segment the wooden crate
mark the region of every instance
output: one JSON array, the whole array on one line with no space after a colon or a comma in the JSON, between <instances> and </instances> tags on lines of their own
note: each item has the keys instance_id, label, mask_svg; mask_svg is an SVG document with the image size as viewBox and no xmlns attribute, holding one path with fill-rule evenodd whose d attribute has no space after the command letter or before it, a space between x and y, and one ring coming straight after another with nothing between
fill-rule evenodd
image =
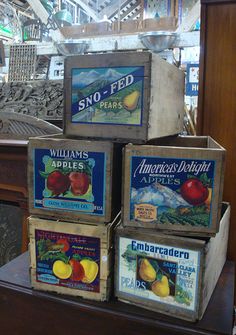
<instances>
[{"instance_id":1,"label":"wooden crate","mask_svg":"<svg viewBox=\"0 0 236 335\"><path fill-rule=\"evenodd\" d=\"M30 257L30 271L32 287L37 290L57 292L62 294L78 296L94 300L108 300L112 289L113 263L113 233L114 227L119 223L119 214L112 222L105 225L78 224L60 221L42 219L30 216L29 221Z\"/></svg>"},{"instance_id":2,"label":"wooden crate","mask_svg":"<svg viewBox=\"0 0 236 335\"><path fill-rule=\"evenodd\" d=\"M68 57L65 61L65 79L64 130L65 134L74 136L111 139L117 141L141 143L151 139L180 133L183 128L184 100L184 73L176 67L168 63L155 54L148 52L116 52L112 53L74 56Z\"/></svg>"},{"instance_id":3,"label":"wooden crate","mask_svg":"<svg viewBox=\"0 0 236 335\"><path fill-rule=\"evenodd\" d=\"M116 231L116 252L115 295L121 300L151 310L170 315L171 316L191 321L195 321L201 319L207 306L225 262L226 258L230 212L230 206L224 202L219 233L214 237L201 239L167 235L151 230L146 230L141 228L119 227Z\"/></svg>"},{"instance_id":4,"label":"wooden crate","mask_svg":"<svg viewBox=\"0 0 236 335\"><path fill-rule=\"evenodd\" d=\"M28 149L28 178L29 200L29 213L43 217L60 218L64 220L75 221L84 221L100 223L109 222L120 212L121 174L121 145L108 142L101 142L69 139L61 135L39 137L30 139Z\"/></svg>"},{"instance_id":5,"label":"wooden crate","mask_svg":"<svg viewBox=\"0 0 236 335\"><path fill-rule=\"evenodd\" d=\"M179 136L156 140L154 145L127 145L125 149L123 190L123 221L125 226L134 226L146 228L157 228L171 233L201 236L213 236L218 232L220 216L223 186L225 159L225 150L209 136Z\"/></svg>"}]
</instances>

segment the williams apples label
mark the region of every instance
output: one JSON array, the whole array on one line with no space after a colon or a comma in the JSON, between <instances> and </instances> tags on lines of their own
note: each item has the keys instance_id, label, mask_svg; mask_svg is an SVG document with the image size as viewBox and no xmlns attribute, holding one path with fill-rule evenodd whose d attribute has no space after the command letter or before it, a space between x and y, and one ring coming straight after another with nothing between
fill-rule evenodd
<instances>
[{"instance_id":1,"label":"williams apples label","mask_svg":"<svg viewBox=\"0 0 236 335\"><path fill-rule=\"evenodd\" d=\"M209 160L183 159L154 157L140 156L131 156L130 207L130 220L134 220L162 224L176 224L209 227L211 223L211 207L213 192L215 161Z\"/></svg>"},{"instance_id":2,"label":"williams apples label","mask_svg":"<svg viewBox=\"0 0 236 335\"><path fill-rule=\"evenodd\" d=\"M200 252L181 248L168 246L163 244L157 244L128 238L120 237L119 240L119 291L129 295L139 297L146 300L163 303L188 310L195 311L198 297L198 289L200 262Z\"/></svg>"},{"instance_id":3,"label":"williams apples label","mask_svg":"<svg viewBox=\"0 0 236 335\"><path fill-rule=\"evenodd\" d=\"M53 209L80 212L93 215L104 215L105 211L105 195L106 173L106 154L103 152L94 152L48 149L34 149L34 204L35 208Z\"/></svg>"},{"instance_id":4,"label":"williams apples label","mask_svg":"<svg viewBox=\"0 0 236 335\"><path fill-rule=\"evenodd\" d=\"M123 124L127 125L142 126L143 92L144 66L138 67L114 67L94 68L72 69L72 92L71 103L72 109L71 113L72 117L72 123L94 123L120 125Z\"/></svg>"},{"instance_id":5,"label":"williams apples label","mask_svg":"<svg viewBox=\"0 0 236 335\"><path fill-rule=\"evenodd\" d=\"M99 272L100 266L100 239L92 237L83 236L40 230L35 230L36 260L36 280L43 283L53 285L65 287L79 290L95 292L99 292L100 288Z\"/></svg>"}]
</instances>

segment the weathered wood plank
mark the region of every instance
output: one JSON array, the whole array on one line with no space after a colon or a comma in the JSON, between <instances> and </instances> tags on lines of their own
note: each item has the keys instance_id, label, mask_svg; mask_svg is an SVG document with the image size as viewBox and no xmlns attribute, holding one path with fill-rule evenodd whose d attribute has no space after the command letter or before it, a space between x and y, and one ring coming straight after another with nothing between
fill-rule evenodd
<instances>
[{"instance_id":1,"label":"weathered wood plank","mask_svg":"<svg viewBox=\"0 0 236 335\"><path fill-rule=\"evenodd\" d=\"M119 222L119 216L112 222L106 225L77 224L68 222L42 219L31 216L29 220L30 260L30 267L31 283L33 288L44 291L49 291L76 296L80 296L88 299L99 300L108 300L111 293L111 277L113 274L113 241L110 237L113 233L114 228Z\"/></svg>"}]
</instances>

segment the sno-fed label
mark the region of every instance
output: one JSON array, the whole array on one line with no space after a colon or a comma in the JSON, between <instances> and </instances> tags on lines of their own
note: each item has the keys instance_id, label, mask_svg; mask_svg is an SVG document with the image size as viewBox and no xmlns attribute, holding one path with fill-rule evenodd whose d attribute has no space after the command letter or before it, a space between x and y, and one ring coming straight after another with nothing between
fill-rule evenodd
<instances>
[{"instance_id":1,"label":"sno-fed label","mask_svg":"<svg viewBox=\"0 0 236 335\"><path fill-rule=\"evenodd\" d=\"M93 152L52 149L34 149L34 208L54 209L80 212L85 214L98 215L104 215L105 211L105 195L106 173L106 154L103 152Z\"/></svg>"},{"instance_id":2,"label":"sno-fed label","mask_svg":"<svg viewBox=\"0 0 236 335\"><path fill-rule=\"evenodd\" d=\"M141 126L142 122L144 74L144 66L137 66L135 67L113 67L72 69L72 82L71 111L72 123L92 123L120 125L124 124L126 125Z\"/></svg>"},{"instance_id":3,"label":"sno-fed label","mask_svg":"<svg viewBox=\"0 0 236 335\"><path fill-rule=\"evenodd\" d=\"M139 297L143 299L167 304L188 310L195 311L198 297L198 283L200 263L200 252L191 250L143 241L124 237L120 237L119 240L119 291L129 295Z\"/></svg>"},{"instance_id":4,"label":"sno-fed label","mask_svg":"<svg viewBox=\"0 0 236 335\"><path fill-rule=\"evenodd\" d=\"M99 292L100 288L99 270L100 268L100 239L98 238L83 236L40 230L35 230L36 263L36 281L52 285L75 289L84 291Z\"/></svg>"},{"instance_id":5,"label":"sno-fed label","mask_svg":"<svg viewBox=\"0 0 236 335\"><path fill-rule=\"evenodd\" d=\"M183 159L140 156L132 156L130 164L131 168L130 189L130 220L163 224L176 224L209 227L211 223L211 207L213 192L215 161L210 160Z\"/></svg>"}]
</instances>

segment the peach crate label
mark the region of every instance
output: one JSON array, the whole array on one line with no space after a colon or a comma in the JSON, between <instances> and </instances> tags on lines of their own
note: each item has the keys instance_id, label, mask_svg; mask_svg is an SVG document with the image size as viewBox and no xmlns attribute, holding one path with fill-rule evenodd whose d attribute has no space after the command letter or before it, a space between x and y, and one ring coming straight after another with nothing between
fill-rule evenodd
<instances>
[{"instance_id":1,"label":"peach crate label","mask_svg":"<svg viewBox=\"0 0 236 335\"><path fill-rule=\"evenodd\" d=\"M42 230L35 230L36 260L36 281L52 285L65 287L84 291L99 292L100 290L100 281L99 277L100 261L100 239L98 238L82 236Z\"/></svg>"},{"instance_id":2,"label":"peach crate label","mask_svg":"<svg viewBox=\"0 0 236 335\"><path fill-rule=\"evenodd\" d=\"M200 262L200 252L161 244L151 243L144 241L122 237L119 237L119 247L118 264L119 268L118 291L144 299L162 303L172 306L176 306L183 309L194 311L198 302L198 286Z\"/></svg>"},{"instance_id":3,"label":"peach crate label","mask_svg":"<svg viewBox=\"0 0 236 335\"><path fill-rule=\"evenodd\" d=\"M156 222L163 225L168 224L175 224L210 227L211 223L211 201L214 189L215 161L211 160L183 159L140 156L132 156L130 164L131 168L130 175L130 220L144 222Z\"/></svg>"},{"instance_id":4,"label":"peach crate label","mask_svg":"<svg viewBox=\"0 0 236 335\"><path fill-rule=\"evenodd\" d=\"M97 215L103 216L105 212L105 191L106 169L106 154L103 152L91 152L67 150L41 149L34 149L34 208L53 209L82 212L86 214Z\"/></svg>"}]
</instances>

